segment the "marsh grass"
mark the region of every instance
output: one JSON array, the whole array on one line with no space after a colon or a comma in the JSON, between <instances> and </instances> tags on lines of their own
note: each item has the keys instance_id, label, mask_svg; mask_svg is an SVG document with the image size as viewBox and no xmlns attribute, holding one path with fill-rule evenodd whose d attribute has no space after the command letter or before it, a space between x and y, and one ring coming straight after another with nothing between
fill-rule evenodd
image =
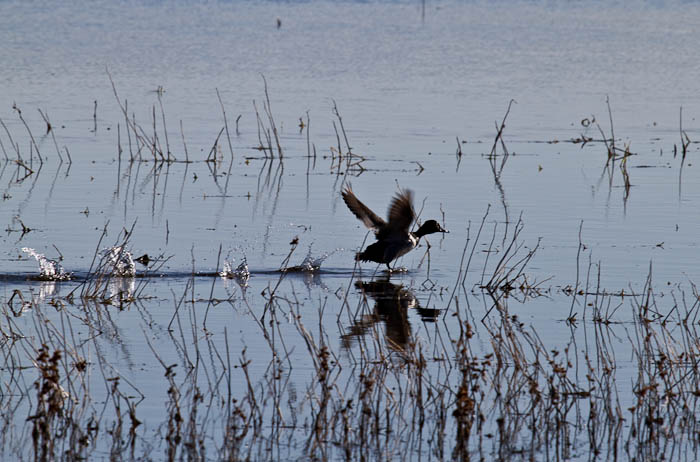
<instances>
[{"instance_id":1,"label":"marsh grass","mask_svg":"<svg viewBox=\"0 0 700 462\"><path fill-rule=\"evenodd\" d=\"M24 422L4 415L0 450L5 456L25 460L69 460L107 455L114 460L138 458L245 460L298 457L327 460L390 459L394 458L535 460L572 459L582 450L602 459L672 457L699 441L695 415L700 384L700 371L694 359L700 338L696 328L700 304L696 287L674 291L672 309L662 308L653 290L651 266L641 289L626 296L625 308L609 309L611 296L600 289L599 265L591 264L574 291L591 318L561 325L571 336L557 345L520 319L517 311L542 297L526 275L539 245L526 249L522 239L523 219L513 226L509 243L501 248L487 247L493 236L481 237L488 215L487 211L474 238L467 238L459 275L448 299L422 300L425 289L394 285L387 280L363 281L361 274L354 274L356 294L342 313L329 312L332 295L306 301L284 287L293 275L281 270L261 294L216 301L253 321L265 347L254 355L224 327L206 322L210 301L195 297L196 274L192 274L181 296L174 297L175 313L169 330L152 321L142 324L143 337L163 375L145 393L107 357L100 344L120 344L117 303L106 295L109 277L102 261L80 287L84 297L54 297L50 303L20 293L3 306L2 339L5 376L0 394L3 409L28 416ZM140 408L155 395L164 401L158 422ZM632 345L632 358L617 358L613 345L621 336ZM125 306L151 317L143 295ZM618 370L632 378L632 395L623 395ZM299 243L295 238L280 267L286 267ZM418 329L411 311L428 309ZM482 282L467 269L479 261ZM133 228L114 243L126 248ZM479 303L484 314L480 322L472 319ZM490 250L473 258L477 246ZM78 340L75 331L85 331L87 340ZM340 331L343 342L333 341Z\"/></svg>"},{"instance_id":2,"label":"marsh grass","mask_svg":"<svg viewBox=\"0 0 700 462\"><path fill-rule=\"evenodd\" d=\"M236 296L217 297L221 281L216 273L202 284L193 254L191 277L164 301L151 293L148 274L156 274L167 259L161 254L140 278L122 268L137 228L124 229L107 247L108 226L104 226L86 276L78 281L57 283L72 289L68 295L41 296L21 284L2 300L0 326L2 380L0 384L0 454L8 460L153 459L178 460L242 460L279 459L348 460L444 459L461 460L570 460L591 453L591 459L695 459L700 440L696 417L700 387L698 314L700 295L695 284L673 287L669 297L656 296L651 268L641 285L613 291L604 287L602 265L583 244L581 225L575 262L577 278L560 291L533 277L530 268L540 248L540 239L526 238L524 217L511 224L491 220L489 206L474 233L468 223L460 263L446 289L427 279L425 284L398 284L354 270L339 280L337 290L322 290L306 296L296 291L291 262L300 240L292 239L275 275L267 275L261 292L241 290ZM177 160L167 134L165 111L159 94L160 119L152 106L149 130L137 123L113 88L123 117L130 164L157 163L150 175L156 193L156 178ZM266 158L258 176L258 194L276 201L281 189L284 162L294 159L283 147L265 80L262 116L256 111L260 146ZM332 112L337 145L330 148L330 171L337 176L363 173L366 158L355 153L335 101ZM17 165L16 183L39 173L43 160L26 123L28 152L22 151L5 123L5 159ZM148 348L148 381L115 357L136 337ZM545 301L560 304L561 322L553 321L552 332L537 330L526 321L529 308ZM498 129L489 160L495 180L499 182L509 154L503 136L510 105ZM618 160L628 195L627 159L633 153L616 145L610 109L610 137L601 130L611 168ZM217 165L221 160L221 136L226 135L232 163L234 152L222 97L217 91L224 122L206 159L184 161ZM316 159L308 112L305 125L307 169ZM135 315L142 330L136 336L123 334L123 319ZM241 323L256 337L255 350L238 333ZM618 357L616 345L631 344L630 357ZM121 133L118 129L118 152L122 153ZM117 253L100 253L105 246ZM227 182L219 190L226 196Z\"/></svg>"}]
</instances>

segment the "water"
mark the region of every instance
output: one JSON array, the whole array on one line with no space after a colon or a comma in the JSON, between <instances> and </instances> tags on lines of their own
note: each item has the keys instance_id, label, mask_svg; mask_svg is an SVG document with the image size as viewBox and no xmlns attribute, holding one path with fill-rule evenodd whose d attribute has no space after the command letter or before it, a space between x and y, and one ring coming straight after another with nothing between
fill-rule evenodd
<instances>
[{"instance_id":1,"label":"water","mask_svg":"<svg viewBox=\"0 0 700 462\"><path fill-rule=\"evenodd\" d=\"M60 264L58 261L49 259L44 255L37 253L34 249L23 247L22 251L36 260L39 264L39 278L44 280L53 281L57 281L70 280L71 276Z\"/></svg>"},{"instance_id":2,"label":"water","mask_svg":"<svg viewBox=\"0 0 700 462\"><path fill-rule=\"evenodd\" d=\"M540 350L526 339L531 327L545 345L539 353L569 347L578 387L590 389L583 378L583 351L604 338L616 358L613 383L624 409L633 405L638 366L641 296L650 286L656 295L654 309L665 320L692 314L698 240L695 210L699 199L696 31L700 11L694 2L0 2L0 301L8 318L1 332L9 340L23 338L23 350L11 349L3 373L22 375L23 384L36 381L36 368L17 372L17 365L35 364L42 342L70 357L61 363L61 387L79 398L80 429L95 412L97 404L120 395L123 413L129 401L141 423L133 454L158 459L168 457L169 379L162 374L174 363L183 404L197 394L190 387L193 377L208 403L228 402L228 389L240 399L249 388L241 368L231 364L250 359L249 379L259 393L272 391L260 409L263 428L241 439L252 455L343 459L343 452L306 444L324 389L313 388L331 382L340 391L335 395L358 400L356 371L384 363L392 378L384 378L388 391L419 383L430 389L459 382L444 364L458 364L459 321L469 319L474 335L470 351L481 359L505 343L494 332L517 331L532 357ZM397 263L407 271L386 276L375 264L354 265L367 231L346 208L339 193L350 179L358 198L382 216L398 187L414 189L421 220L435 218L451 231L436 235ZM452 419L441 456L437 441L401 435L381 454L410 454L413 458L450 458L459 429ZM29 442L25 418L35 414L38 399L29 386L18 387L12 375L3 389L21 401L6 400L5 407L21 409L3 428ZM469 450L473 456L515 458L521 449L547 460L547 446L517 429L518 443L478 445L471 435ZM497 297L497 308L482 288L495 275L518 275L508 271L540 243L506 299ZM202 458L215 460L223 444L222 413L197 421L207 450ZM263 127L271 127L265 111L267 82L270 110L279 133L283 161L272 134L272 153L257 149L266 136L259 135L256 107ZM129 450L115 448L104 432L90 436L90 458ZM510 154L499 172L504 147L498 144L493 170L488 158L499 126L511 100L502 140ZM590 449L586 432L571 430L574 451L565 457L582 460ZM148 143L139 149L136 135L153 140L154 123L159 149L178 160L170 163L154 158ZM609 101L619 158L613 164L601 139L610 137ZM418 350L430 360L429 375L412 376ZM30 446L3 445L6 456L30 458ZM519 253L497 267L516 230ZM612 315L607 330L593 322L596 306ZM497 432L498 399L481 434ZM695 459L691 443L666 436L689 459ZM66 384L67 377L82 377L74 365L84 357L89 378ZM513 315L526 326L497 324L498 312ZM393 421L413 420L414 414L393 407ZM668 339L695 338L678 330L654 334ZM455 410L456 395L444 394L447 416ZM118 413L110 406L101 428L112 425ZM680 116L689 141L683 161ZM630 435L636 415L628 415L622 435ZM270 410L283 407L274 397L285 396L283 417ZM692 354L691 340L673 348ZM324 347L334 360L322 368ZM108 392L118 376L121 393ZM49 134L39 109L51 119ZM637 299L599 294L638 294ZM563 321L575 312L578 325ZM147 253L146 266L133 261Z\"/></svg>"}]
</instances>

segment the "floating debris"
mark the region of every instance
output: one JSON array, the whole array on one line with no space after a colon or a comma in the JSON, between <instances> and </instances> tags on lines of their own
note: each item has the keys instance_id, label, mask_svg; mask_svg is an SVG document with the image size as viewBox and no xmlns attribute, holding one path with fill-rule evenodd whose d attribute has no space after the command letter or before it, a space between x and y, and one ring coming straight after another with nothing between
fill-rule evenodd
<instances>
[{"instance_id":1,"label":"floating debris","mask_svg":"<svg viewBox=\"0 0 700 462\"><path fill-rule=\"evenodd\" d=\"M33 249L28 247L23 247L21 250L30 256L34 257L39 262L40 270L39 278L42 280L51 281L61 281L70 280L72 275L63 268L58 261L47 258L46 256L37 252Z\"/></svg>"},{"instance_id":2,"label":"floating debris","mask_svg":"<svg viewBox=\"0 0 700 462\"><path fill-rule=\"evenodd\" d=\"M133 260L147 267L152 260L152 258L147 254L145 254Z\"/></svg>"},{"instance_id":3,"label":"floating debris","mask_svg":"<svg viewBox=\"0 0 700 462\"><path fill-rule=\"evenodd\" d=\"M120 277L135 277L135 265L132 254L121 246L115 246L102 251L103 258L105 259L105 266L113 268L112 275Z\"/></svg>"}]
</instances>

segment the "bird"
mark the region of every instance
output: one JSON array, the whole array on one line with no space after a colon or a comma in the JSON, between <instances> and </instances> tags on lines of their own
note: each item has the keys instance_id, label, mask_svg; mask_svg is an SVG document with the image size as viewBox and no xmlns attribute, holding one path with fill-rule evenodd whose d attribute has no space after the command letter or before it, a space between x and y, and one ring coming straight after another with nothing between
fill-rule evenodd
<instances>
[{"instance_id":1,"label":"bird","mask_svg":"<svg viewBox=\"0 0 700 462\"><path fill-rule=\"evenodd\" d=\"M370 229L374 231L377 241L370 245L363 251L356 254L355 261L370 261L386 265L390 273L393 271L390 265L391 262L406 254L417 246L422 236L439 232L448 233L436 220L428 220L414 232L408 230L416 218L413 206L413 192L408 189L399 191L391 201L388 211L388 221L385 221L359 200L353 192L352 187L348 184L342 192L342 198L351 212Z\"/></svg>"}]
</instances>

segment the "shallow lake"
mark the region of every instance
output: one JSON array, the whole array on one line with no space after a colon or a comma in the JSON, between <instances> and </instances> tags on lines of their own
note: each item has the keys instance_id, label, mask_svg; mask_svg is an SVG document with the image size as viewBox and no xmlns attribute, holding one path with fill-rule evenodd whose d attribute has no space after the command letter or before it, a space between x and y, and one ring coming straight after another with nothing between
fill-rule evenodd
<instances>
[{"instance_id":1,"label":"shallow lake","mask_svg":"<svg viewBox=\"0 0 700 462\"><path fill-rule=\"evenodd\" d=\"M0 227L0 272L3 459L315 459L654 460L696 460L699 439L696 411L700 389L697 280L700 120L700 62L696 45L700 8L695 2L652 1L340 2L315 1L0 2ZM382 265L354 262L355 253L374 239L343 203L341 192L347 185L381 217L399 189L412 189L420 222L433 218L451 232L427 236L388 273Z\"/></svg>"}]
</instances>

